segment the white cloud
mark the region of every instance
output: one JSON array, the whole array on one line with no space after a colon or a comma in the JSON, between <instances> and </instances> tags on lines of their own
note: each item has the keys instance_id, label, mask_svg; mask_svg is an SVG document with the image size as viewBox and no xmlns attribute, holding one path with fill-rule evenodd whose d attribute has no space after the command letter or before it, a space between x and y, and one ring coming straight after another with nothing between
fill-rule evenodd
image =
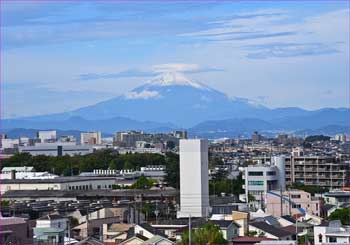
<instances>
[{"instance_id":1,"label":"white cloud","mask_svg":"<svg viewBox=\"0 0 350 245\"><path fill-rule=\"evenodd\" d=\"M152 70L156 72L162 73L167 72L182 72L195 71L200 69L200 67L198 64L194 64L176 63L169 63L165 64L160 64L152 66Z\"/></svg>"},{"instance_id":2,"label":"white cloud","mask_svg":"<svg viewBox=\"0 0 350 245\"><path fill-rule=\"evenodd\" d=\"M144 99L157 98L161 95L156 91L144 90L140 92L130 92L125 95L126 98L129 99Z\"/></svg>"}]
</instances>

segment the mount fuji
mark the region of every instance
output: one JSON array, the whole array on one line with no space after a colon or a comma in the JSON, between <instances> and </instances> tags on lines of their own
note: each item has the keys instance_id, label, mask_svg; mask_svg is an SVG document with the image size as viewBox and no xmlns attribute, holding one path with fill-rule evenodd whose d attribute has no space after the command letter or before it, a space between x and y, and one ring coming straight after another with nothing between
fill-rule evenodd
<instances>
[{"instance_id":1,"label":"mount fuji","mask_svg":"<svg viewBox=\"0 0 350 245\"><path fill-rule=\"evenodd\" d=\"M117 130L123 130L134 129L147 130L183 128L192 128L195 132L225 130L242 125L249 130L259 129L272 130L290 130L315 129L331 125L347 125L350 120L350 110L346 108L333 109L329 108L314 111L310 111L295 107L271 109L248 99L235 97L230 97L223 93L201 83L190 80L183 73L169 72L160 75L127 93L99 103L68 112L41 116L3 120L3 128L49 128L87 130L99 130L112 133Z\"/></svg>"}]
</instances>

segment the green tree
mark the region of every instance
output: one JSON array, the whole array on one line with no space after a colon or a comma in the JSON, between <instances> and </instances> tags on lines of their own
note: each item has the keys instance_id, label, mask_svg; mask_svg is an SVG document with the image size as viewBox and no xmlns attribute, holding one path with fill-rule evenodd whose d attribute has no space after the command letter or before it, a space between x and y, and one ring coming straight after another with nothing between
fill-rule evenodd
<instances>
[{"instance_id":1,"label":"green tree","mask_svg":"<svg viewBox=\"0 0 350 245\"><path fill-rule=\"evenodd\" d=\"M0 207L9 207L10 206L10 202L7 200L1 200Z\"/></svg>"},{"instance_id":2,"label":"green tree","mask_svg":"<svg viewBox=\"0 0 350 245\"><path fill-rule=\"evenodd\" d=\"M150 189L153 185L155 182L155 180L146 178L143 174L142 176L138 178L138 180L130 187L133 189Z\"/></svg>"},{"instance_id":3,"label":"green tree","mask_svg":"<svg viewBox=\"0 0 350 245\"><path fill-rule=\"evenodd\" d=\"M256 199L252 194L248 193L248 202L252 202L256 201Z\"/></svg>"},{"instance_id":4,"label":"green tree","mask_svg":"<svg viewBox=\"0 0 350 245\"><path fill-rule=\"evenodd\" d=\"M209 181L209 190L210 194L215 195L219 195L217 194L224 193L238 195L244 193L242 186L244 183L244 181L242 177L242 174L238 175L237 178L231 180L226 177L227 173L222 173L222 172L215 175L214 175L212 180Z\"/></svg>"},{"instance_id":5,"label":"green tree","mask_svg":"<svg viewBox=\"0 0 350 245\"><path fill-rule=\"evenodd\" d=\"M338 209L331 213L331 215L329 217L330 220L340 220L343 225L350 225L350 208L340 208L342 209Z\"/></svg>"},{"instance_id":6,"label":"green tree","mask_svg":"<svg viewBox=\"0 0 350 245\"><path fill-rule=\"evenodd\" d=\"M182 244L190 244L188 243L195 244L228 244L228 243L224 238L222 232L221 232L219 227L211 222L208 222L205 226L197 229L192 229L191 232L191 242L189 242L189 232L187 231L183 233L182 238Z\"/></svg>"},{"instance_id":7,"label":"green tree","mask_svg":"<svg viewBox=\"0 0 350 245\"><path fill-rule=\"evenodd\" d=\"M167 152L166 155L165 159L166 171L165 181L171 186L175 188L179 189L180 183L180 176L179 159L179 155L171 152Z\"/></svg>"},{"instance_id":8,"label":"green tree","mask_svg":"<svg viewBox=\"0 0 350 245\"><path fill-rule=\"evenodd\" d=\"M133 165L128 161L125 161L124 164L123 168L124 170L128 170L133 169Z\"/></svg>"}]
</instances>

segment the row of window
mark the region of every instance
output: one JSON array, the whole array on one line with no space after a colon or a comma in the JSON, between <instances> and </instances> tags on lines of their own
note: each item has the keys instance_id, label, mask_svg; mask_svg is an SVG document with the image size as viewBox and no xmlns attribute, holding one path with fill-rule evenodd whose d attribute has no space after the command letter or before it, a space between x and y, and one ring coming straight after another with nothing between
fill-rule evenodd
<instances>
[{"instance_id":1,"label":"row of window","mask_svg":"<svg viewBox=\"0 0 350 245\"><path fill-rule=\"evenodd\" d=\"M248 181L248 185L260 186L264 185L264 181Z\"/></svg>"},{"instance_id":2,"label":"row of window","mask_svg":"<svg viewBox=\"0 0 350 245\"><path fill-rule=\"evenodd\" d=\"M261 171L249 171L248 174L250 176L263 176L263 172ZM276 174L276 172L274 171L267 171L267 176L275 176Z\"/></svg>"},{"instance_id":3,"label":"row of window","mask_svg":"<svg viewBox=\"0 0 350 245\"><path fill-rule=\"evenodd\" d=\"M88 185L81 185L79 186L69 186L68 189L71 190L88 190L90 189L91 191L92 187L90 184L90 186ZM112 185L104 185L105 190L106 189L108 188L111 189L112 187ZM99 185L98 184L97 189L99 189L103 188L103 186Z\"/></svg>"}]
</instances>

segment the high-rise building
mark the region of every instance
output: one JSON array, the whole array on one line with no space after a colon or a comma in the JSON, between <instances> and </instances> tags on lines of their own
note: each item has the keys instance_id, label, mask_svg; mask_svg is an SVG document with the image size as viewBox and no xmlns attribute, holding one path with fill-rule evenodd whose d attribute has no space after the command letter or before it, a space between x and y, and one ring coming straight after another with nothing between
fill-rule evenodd
<instances>
[{"instance_id":1,"label":"high-rise building","mask_svg":"<svg viewBox=\"0 0 350 245\"><path fill-rule=\"evenodd\" d=\"M181 139L180 142L180 210L177 215L179 218L184 217L207 217L209 214L209 192L208 169L208 141L205 139Z\"/></svg>"},{"instance_id":2,"label":"high-rise building","mask_svg":"<svg viewBox=\"0 0 350 245\"><path fill-rule=\"evenodd\" d=\"M102 143L101 138L101 132L83 132L85 133L81 133L81 144L98 145Z\"/></svg>"}]
</instances>

